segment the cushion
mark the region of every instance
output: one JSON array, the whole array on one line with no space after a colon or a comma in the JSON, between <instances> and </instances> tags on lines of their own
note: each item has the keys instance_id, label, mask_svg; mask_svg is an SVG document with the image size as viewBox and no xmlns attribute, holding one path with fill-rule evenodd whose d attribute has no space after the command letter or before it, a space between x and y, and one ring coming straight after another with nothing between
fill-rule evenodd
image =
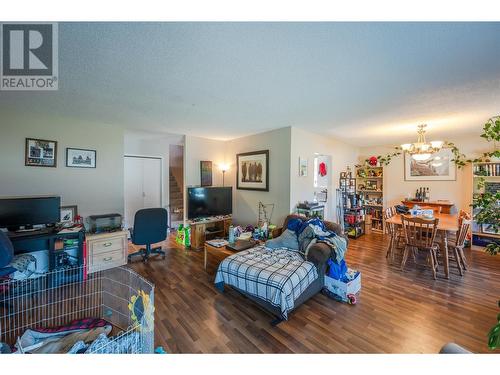
<instances>
[{"instance_id":1,"label":"cushion","mask_svg":"<svg viewBox=\"0 0 500 375\"><path fill-rule=\"evenodd\" d=\"M7 267L12 260L14 255L14 249L12 243L8 237L4 232L0 230L0 268Z\"/></svg>"},{"instance_id":2,"label":"cushion","mask_svg":"<svg viewBox=\"0 0 500 375\"><path fill-rule=\"evenodd\" d=\"M278 248L285 248L293 250L298 250L299 246L296 234L292 231L290 229L286 229L279 237L266 241L266 247L273 249Z\"/></svg>"},{"instance_id":3,"label":"cushion","mask_svg":"<svg viewBox=\"0 0 500 375\"><path fill-rule=\"evenodd\" d=\"M290 218L287 223L287 229L288 229L294 232L298 232L299 229L302 224L302 223L304 221L299 218Z\"/></svg>"}]
</instances>

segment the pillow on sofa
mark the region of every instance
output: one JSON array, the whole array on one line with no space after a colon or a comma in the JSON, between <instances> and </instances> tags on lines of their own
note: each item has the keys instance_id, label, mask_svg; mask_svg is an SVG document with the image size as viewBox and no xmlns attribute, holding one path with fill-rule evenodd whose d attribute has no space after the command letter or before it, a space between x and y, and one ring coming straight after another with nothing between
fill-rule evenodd
<instances>
[{"instance_id":1,"label":"pillow on sofa","mask_svg":"<svg viewBox=\"0 0 500 375\"><path fill-rule=\"evenodd\" d=\"M287 248L293 250L298 250L299 246L296 234L292 230L286 229L279 237L266 241L266 247L273 249L278 248Z\"/></svg>"}]
</instances>

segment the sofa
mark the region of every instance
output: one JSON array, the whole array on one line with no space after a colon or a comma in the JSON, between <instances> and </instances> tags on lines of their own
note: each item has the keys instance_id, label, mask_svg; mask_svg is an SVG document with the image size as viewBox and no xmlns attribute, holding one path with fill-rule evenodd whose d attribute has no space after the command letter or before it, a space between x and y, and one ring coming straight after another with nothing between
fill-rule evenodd
<instances>
[{"instance_id":1,"label":"sofa","mask_svg":"<svg viewBox=\"0 0 500 375\"><path fill-rule=\"evenodd\" d=\"M314 264L318 272L319 277L311 284L304 291L295 301L294 310L295 310L302 304L322 290L324 286L324 277L327 267L327 261L331 256L332 251L329 246L323 243L314 243L309 249L306 260ZM266 301L255 296L246 293L246 292L233 287L233 289L237 290L269 313L273 315L274 319L270 322L273 326L278 324L285 320L281 315L280 309ZM332 222L324 221L326 227L338 235L343 237L348 243L348 239L338 224ZM298 215L288 215L285 219L282 227L283 230L287 228L289 220L296 218L303 220L307 220L304 216Z\"/></svg>"}]
</instances>

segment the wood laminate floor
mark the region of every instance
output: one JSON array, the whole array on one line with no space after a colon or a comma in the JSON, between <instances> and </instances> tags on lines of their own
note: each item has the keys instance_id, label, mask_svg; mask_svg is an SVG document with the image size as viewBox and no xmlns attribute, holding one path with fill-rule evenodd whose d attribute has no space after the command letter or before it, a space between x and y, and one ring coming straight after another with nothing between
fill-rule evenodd
<instances>
[{"instance_id":1,"label":"wood laminate floor","mask_svg":"<svg viewBox=\"0 0 500 375\"><path fill-rule=\"evenodd\" d=\"M453 341L475 352L487 352L487 333L494 324L498 313L497 302L500 298L500 256L489 256L481 250L466 250L470 268L462 278L452 263L450 280L443 279L442 266L438 280L433 280L431 270L427 267L415 265L410 258L404 273L389 264L384 256L389 237L379 234L368 234L356 240L351 240L346 258L348 265L362 272L362 290L356 305L352 306L334 301L319 293L290 315L289 320L276 327L269 325L271 317L243 296L228 288L222 294L214 288L213 281L216 267L225 254L209 254L208 273L203 269L203 251L186 251L178 247L171 238L163 244L166 254L166 260L154 259L145 264L137 260L129 266L155 283L155 342L171 353L437 353L443 344Z\"/></svg>"}]
</instances>

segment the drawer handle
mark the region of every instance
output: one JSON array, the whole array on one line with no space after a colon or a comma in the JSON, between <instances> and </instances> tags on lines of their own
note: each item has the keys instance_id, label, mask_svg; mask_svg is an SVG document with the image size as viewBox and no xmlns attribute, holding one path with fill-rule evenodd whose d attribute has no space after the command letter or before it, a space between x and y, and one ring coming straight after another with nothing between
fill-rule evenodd
<instances>
[{"instance_id":1,"label":"drawer handle","mask_svg":"<svg viewBox=\"0 0 500 375\"><path fill-rule=\"evenodd\" d=\"M112 257L107 257L102 259L104 260L102 261L109 261L113 259Z\"/></svg>"},{"instance_id":2,"label":"drawer handle","mask_svg":"<svg viewBox=\"0 0 500 375\"><path fill-rule=\"evenodd\" d=\"M104 247L108 247L112 245L112 242L107 242L103 244Z\"/></svg>"}]
</instances>

